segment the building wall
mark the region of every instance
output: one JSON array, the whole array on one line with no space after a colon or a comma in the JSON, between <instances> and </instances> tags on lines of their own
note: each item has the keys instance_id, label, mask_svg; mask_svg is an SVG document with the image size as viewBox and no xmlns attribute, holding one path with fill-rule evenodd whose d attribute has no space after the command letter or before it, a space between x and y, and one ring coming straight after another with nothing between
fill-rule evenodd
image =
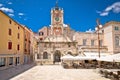
<instances>
[{"instance_id":1,"label":"building wall","mask_svg":"<svg viewBox=\"0 0 120 80\"><path fill-rule=\"evenodd\" d=\"M44 26L43 28L39 30L38 35L39 33L39 40L42 41L43 40L50 34L49 31L48 27Z\"/></svg>"},{"instance_id":2,"label":"building wall","mask_svg":"<svg viewBox=\"0 0 120 80\"><path fill-rule=\"evenodd\" d=\"M8 65L9 63L9 57L13 57L14 58L13 61L14 59L14 63L15 65L15 60L18 55L20 62L21 65L23 63L23 59L24 47L24 31L23 27L9 17L4 13L1 11L0 12L0 57L4 56L6 59L6 65L4 66L10 66ZM8 42L12 42L12 49L9 50L8 47ZM9 29L11 29L11 35L9 35ZM19 40L18 37L18 33L19 35ZM19 46L19 51L18 48L18 44Z\"/></svg>"},{"instance_id":3,"label":"building wall","mask_svg":"<svg viewBox=\"0 0 120 80\"><path fill-rule=\"evenodd\" d=\"M120 22L116 22L113 24L113 31L115 32L113 33L113 44L114 45L113 48L114 48L114 51L113 51L114 53L120 53ZM119 37L119 39L117 43L116 41L115 38L117 36ZM115 30L115 27L118 27L118 30ZM118 42L119 42L119 43ZM117 45L116 44L117 44Z\"/></svg>"},{"instance_id":4,"label":"building wall","mask_svg":"<svg viewBox=\"0 0 120 80\"><path fill-rule=\"evenodd\" d=\"M109 21L111 22L106 23L103 28L104 30L104 39L105 37L104 41L106 46L108 46L108 52L110 52L112 54L116 53L120 53L120 43L119 45L120 41L120 22L113 21ZM117 43L115 37L118 36L119 40L118 38L118 42ZM117 27L117 30L114 29Z\"/></svg>"},{"instance_id":5,"label":"building wall","mask_svg":"<svg viewBox=\"0 0 120 80\"><path fill-rule=\"evenodd\" d=\"M39 42L38 46L39 50L38 48L39 51L37 52L40 52L35 55L40 57L36 57L36 59L37 63L41 63L42 62L44 64L53 64L54 58L55 53L56 55L56 51L59 51L61 56L63 56L70 53L72 55L77 55L76 44L72 43L74 42L68 43L59 42L55 43L51 42L50 43L44 42ZM43 56L46 51L48 54L48 58L46 59L43 58Z\"/></svg>"},{"instance_id":6,"label":"building wall","mask_svg":"<svg viewBox=\"0 0 120 80\"><path fill-rule=\"evenodd\" d=\"M78 46L79 51L84 52L84 51L91 52L97 52L98 50L98 34L96 33L86 33L80 32L76 32L73 37L73 40L79 43L77 44ZM107 50L107 48L104 44L104 38L102 33L100 33L99 36L100 40L102 40L102 46L100 46L100 51L102 52L106 52ZM93 40L93 45L91 41ZM85 42L84 44L84 40L86 40Z\"/></svg>"},{"instance_id":7,"label":"building wall","mask_svg":"<svg viewBox=\"0 0 120 80\"><path fill-rule=\"evenodd\" d=\"M35 36L34 34L31 30L30 37L30 42L31 40L30 47L30 62L33 62L34 60L34 46L35 38L34 40ZM36 40L36 42L37 42L37 41Z\"/></svg>"},{"instance_id":8,"label":"building wall","mask_svg":"<svg viewBox=\"0 0 120 80\"><path fill-rule=\"evenodd\" d=\"M31 35L32 31L26 27L24 25L24 38L25 36L24 43L24 47L25 45L24 50L24 63L30 63L30 53L31 41Z\"/></svg>"},{"instance_id":9,"label":"building wall","mask_svg":"<svg viewBox=\"0 0 120 80\"><path fill-rule=\"evenodd\" d=\"M104 43L108 48L108 52L113 53L113 31L112 26L108 26L104 28Z\"/></svg>"}]
</instances>

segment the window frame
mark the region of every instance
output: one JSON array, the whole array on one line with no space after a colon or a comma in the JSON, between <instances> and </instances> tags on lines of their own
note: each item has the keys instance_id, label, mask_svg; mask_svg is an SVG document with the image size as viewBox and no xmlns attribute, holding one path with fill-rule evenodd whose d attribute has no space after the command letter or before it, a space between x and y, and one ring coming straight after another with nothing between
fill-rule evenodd
<instances>
[{"instance_id":1,"label":"window frame","mask_svg":"<svg viewBox=\"0 0 120 80\"><path fill-rule=\"evenodd\" d=\"M17 48L18 52L20 49L20 45L18 43Z\"/></svg>"},{"instance_id":2,"label":"window frame","mask_svg":"<svg viewBox=\"0 0 120 80\"><path fill-rule=\"evenodd\" d=\"M83 39L83 46L86 46L87 39Z\"/></svg>"},{"instance_id":3,"label":"window frame","mask_svg":"<svg viewBox=\"0 0 120 80\"><path fill-rule=\"evenodd\" d=\"M20 33L18 33L17 36L18 39L20 39Z\"/></svg>"},{"instance_id":4,"label":"window frame","mask_svg":"<svg viewBox=\"0 0 120 80\"><path fill-rule=\"evenodd\" d=\"M91 46L94 46L95 44L95 40L91 40Z\"/></svg>"},{"instance_id":5,"label":"window frame","mask_svg":"<svg viewBox=\"0 0 120 80\"><path fill-rule=\"evenodd\" d=\"M13 57L9 57L9 65L13 65Z\"/></svg>"},{"instance_id":6,"label":"window frame","mask_svg":"<svg viewBox=\"0 0 120 80\"><path fill-rule=\"evenodd\" d=\"M116 25L114 28L115 31L118 31L119 29L118 25L117 27Z\"/></svg>"},{"instance_id":7,"label":"window frame","mask_svg":"<svg viewBox=\"0 0 120 80\"><path fill-rule=\"evenodd\" d=\"M0 67L2 67L6 65L6 58L2 57L0 59Z\"/></svg>"},{"instance_id":8,"label":"window frame","mask_svg":"<svg viewBox=\"0 0 120 80\"><path fill-rule=\"evenodd\" d=\"M9 28L8 31L8 35L11 36L12 34L12 29Z\"/></svg>"},{"instance_id":9,"label":"window frame","mask_svg":"<svg viewBox=\"0 0 120 80\"><path fill-rule=\"evenodd\" d=\"M45 52L43 54L43 59L48 59L48 54L49 53Z\"/></svg>"},{"instance_id":10,"label":"window frame","mask_svg":"<svg viewBox=\"0 0 120 80\"><path fill-rule=\"evenodd\" d=\"M12 42L8 42L8 50L12 50Z\"/></svg>"}]
</instances>

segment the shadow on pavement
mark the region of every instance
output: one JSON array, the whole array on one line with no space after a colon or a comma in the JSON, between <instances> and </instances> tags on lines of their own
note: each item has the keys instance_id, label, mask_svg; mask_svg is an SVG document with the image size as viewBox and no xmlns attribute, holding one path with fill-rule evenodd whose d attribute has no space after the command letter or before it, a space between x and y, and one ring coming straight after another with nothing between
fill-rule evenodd
<instances>
[{"instance_id":1,"label":"shadow on pavement","mask_svg":"<svg viewBox=\"0 0 120 80\"><path fill-rule=\"evenodd\" d=\"M18 75L30 69L36 65L32 63L30 64L25 64L17 66L16 66L3 70L0 71L0 80L9 80L9 79Z\"/></svg>"}]
</instances>

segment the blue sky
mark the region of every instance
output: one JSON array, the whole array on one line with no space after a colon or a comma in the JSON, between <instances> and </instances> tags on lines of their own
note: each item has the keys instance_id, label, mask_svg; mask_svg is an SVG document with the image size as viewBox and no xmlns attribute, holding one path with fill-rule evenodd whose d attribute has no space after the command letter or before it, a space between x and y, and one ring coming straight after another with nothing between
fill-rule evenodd
<instances>
[{"instance_id":1,"label":"blue sky","mask_svg":"<svg viewBox=\"0 0 120 80\"><path fill-rule=\"evenodd\" d=\"M58 6L64 9L64 22L65 24L69 24L71 28L77 31L79 31L84 32L91 29L91 30L95 30L94 29L96 25L96 19L99 18L101 23L102 24L103 24L109 21L120 21L120 0L58 0ZM56 0L0 0L0 10L4 11L4 12L16 21L20 23L21 24L25 25L29 28L36 32L44 26L49 26L51 22L51 17L50 12L52 7L53 8L55 6Z\"/></svg>"}]
</instances>

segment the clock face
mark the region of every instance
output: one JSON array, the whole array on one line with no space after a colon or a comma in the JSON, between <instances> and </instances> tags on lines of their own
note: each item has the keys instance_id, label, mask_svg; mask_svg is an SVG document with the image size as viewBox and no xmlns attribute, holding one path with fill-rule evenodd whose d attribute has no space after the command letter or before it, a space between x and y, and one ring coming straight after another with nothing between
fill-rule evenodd
<instances>
[{"instance_id":1,"label":"clock face","mask_svg":"<svg viewBox=\"0 0 120 80\"><path fill-rule=\"evenodd\" d=\"M59 21L59 17L55 17L55 20L58 21Z\"/></svg>"}]
</instances>

